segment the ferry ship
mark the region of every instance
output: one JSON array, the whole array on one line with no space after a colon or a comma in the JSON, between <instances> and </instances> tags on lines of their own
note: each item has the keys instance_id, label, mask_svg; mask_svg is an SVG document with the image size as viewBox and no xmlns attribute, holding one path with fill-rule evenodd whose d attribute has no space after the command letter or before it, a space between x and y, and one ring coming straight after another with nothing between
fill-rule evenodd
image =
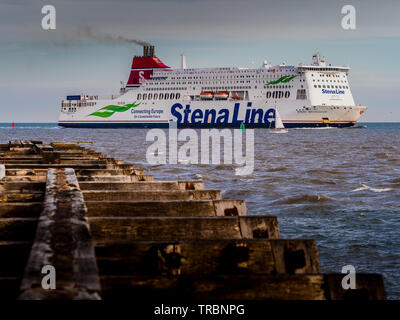
<instances>
[{"instance_id":1,"label":"ferry ship","mask_svg":"<svg viewBox=\"0 0 400 320\"><path fill-rule=\"evenodd\" d=\"M121 82L122 86L118 94L105 97L83 94L68 96L61 103L61 111L58 124L64 127L100 127L104 128L127 127L163 128L169 126L171 122L175 122L178 128L244 128L275 128L277 115L285 128L304 127L344 127L353 126L367 107L355 104L348 82L349 66L329 66L318 53L313 55L311 64L307 65L301 63L296 66L282 64L273 66L265 60L260 68L223 67L219 68L186 68L186 56L181 55L181 68L172 69L155 56L154 46L146 45L142 56L134 56L132 63L129 78L126 84Z\"/></svg>"}]
</instances>

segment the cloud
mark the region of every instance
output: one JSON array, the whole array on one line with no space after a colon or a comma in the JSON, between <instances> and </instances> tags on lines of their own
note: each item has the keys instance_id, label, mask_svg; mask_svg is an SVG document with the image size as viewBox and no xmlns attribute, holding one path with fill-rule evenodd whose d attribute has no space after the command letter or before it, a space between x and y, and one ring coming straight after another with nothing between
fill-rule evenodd
<instances>
[{"instance_id":1,"label":"cloud","mask_svg":"<svg viewBox=\"0 0 400 320\"><path fill-rule=\"evenodd\" d=\"M294 1L282 0L278 1L252 0L247 1L237 0L216 0L188 1L174 0L98 1L84 0L77 2L62 0L53 0L53 4L57 11L57 32L43 32L40 28L41 14L40 5L25 1L26 5L0 4L0 24L1 28L0 39L7 37L12 33L17 37L42 40L46 37L60 37L61 32L66 37L74 38L76 25L90 25L93 31L86 34L98 39L101 34L116 35L113 39L145 39L149 41L170 40L203 40L239 41L243 39L265 41L276 39L297 39L304 37L316 39L335 38L354 38L376 36L400 36L400 24L397 16L400 11L400 1L389 0L384 3L374 0L353 0L352 5L356 7L357 29L352 31L346 31L341 28L341 9L346 1L324 1L310 0Z\"/></svg>"}]
</instances>

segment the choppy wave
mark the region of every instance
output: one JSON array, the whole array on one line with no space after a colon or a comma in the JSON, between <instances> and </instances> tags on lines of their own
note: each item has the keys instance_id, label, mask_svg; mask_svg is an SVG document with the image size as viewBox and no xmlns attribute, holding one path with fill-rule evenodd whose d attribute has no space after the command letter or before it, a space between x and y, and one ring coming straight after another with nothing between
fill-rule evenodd
<instances>
[{"instance_id":1,"label":"choppy wave","mask_svg":"<svg viewBox=\"0 0 400 320\"><path fill-rule=\"evenodd\" d=\"M333 180L329 179L310 179L309 182L311 182L312 184L327 185L325 184L333 185L337 184L337 182Z\"/></svg>"},{"instance_id":2,"label":"choppy wave","mask_svg":"<svg viewBox=\"0 0 400 320\"><path fill-rule=\"evenodd\" d=\"M314 203L318 203L335 201L335 200L329 197L322 194L303 194L301 195L289 197L275 201L274 204L295 204Z\"/></svg>"},{"instance_id":3,"label":"choppy wave","mask_svg":"<svg viewBox=\"0 0 400 320\"><path fill-rule=\"evenodd\" d=\"M346 129L363 129L367 128L367 125L356 125L354 126L344 128Z\"/></svg>"},{"instance_id":4,"label":"choppy wave","mask_svg":"<svg viewBox=\"0 0 400 320\"><path fill-rule=\"evenodd\" d=\"M391 155L385 152L380 152L373 155L377 158L381 158L382 159L387 158L391 157L389 156Z\"/></svg>"},{"instance_id":5,"label":"choppy wave","mask_svg":"<svg viewBox=\"0 0 400 320\"><path fill-rule=\"evenodd\" d=\"M351 191L353 192L362 191L366 190L378 193L383 192L385 192L393 190L392 188L375 188L368 186L362 183L360 187L353 190Z\"/></svg>"},{"instance_id":6,"label":"choppy wave","mask_svg":"<svg viewBox=\"0 0 400 320\"><path fill-rule=\"evenodd\" d=\"M309 174L326 175L324 174L333 175L339 175L346 174L346 172L341 170L335 169L316 168L315 168L308 170L305 172ZM342 167L346 167L344 166L342 165Z\"/></svg>"},{"instance_id":7,"label":"choppy wave","mask_svg":"<svg viewBox=\"0 0 400 320\"><path fill-rule=\"evenodd\" d=\"M220 165L216 165L214 169L217 170L234 170L238 167L236 165L232 164L218 164Z\"/></svg>"},{"instance_id":8,"label":"choppy wave","mask_svg":"<svg viewBox=\"0 0 400 320\"><path fill-rule=\"evenodd\" d=\"M287 166L281 166L279 167L275 167L263 169L265 171L270 172L274 172L285 171L289 169Z\"/></svg>"}]
</instances>

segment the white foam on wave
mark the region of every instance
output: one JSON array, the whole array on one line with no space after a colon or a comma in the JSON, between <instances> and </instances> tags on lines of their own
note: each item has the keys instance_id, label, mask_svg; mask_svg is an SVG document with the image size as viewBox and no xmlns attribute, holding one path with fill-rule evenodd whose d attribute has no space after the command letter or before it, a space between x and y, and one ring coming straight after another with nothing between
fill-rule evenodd
<instances>
[{"instance_id":1,"label":"white foam on wave","mask_svg":"<svg viewBox=\"0 0 400 320\"><path fill-rule=\"evenodd\" d=\"M294 128L292 129L299 130L326 130L337 129L341 129L337 127L305 127L303 128Z\"/></svg>"},{"instance_id":2,"label":"white foam on wave","mask_svg":"<svg viewBox=\"0 0 400 320\"><path fill-rule=\"evenodd\" d=\"M377 193L390 191L393 189L391 188L373 188L368 186L362 183L360 187L353 190L351 191L354 192L368 190L368 191L377 192Z\"/></svg>"}]
</instances>

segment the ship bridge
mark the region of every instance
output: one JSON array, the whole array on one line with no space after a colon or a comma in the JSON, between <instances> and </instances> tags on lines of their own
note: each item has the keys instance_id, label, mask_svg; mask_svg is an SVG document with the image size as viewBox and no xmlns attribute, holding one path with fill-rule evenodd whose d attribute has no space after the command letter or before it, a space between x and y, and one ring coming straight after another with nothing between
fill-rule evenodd
<instances>
[{"instance_id":1,"label":"ship bridge","mask_svg":"<svg viewBox=\"0 0 400 320\"><path fill-rule=\"evenodd\" d=\"M325 59L320 57L320 53L315 53L312 58L313 60L311 65L305 65L301 63L297 66L297 68L298 72L303 73L307 71L339 72L345 72L347 75L350 69L348 66L332 66L331 64L327 65Z\"/></svg>"}]
</instances>

